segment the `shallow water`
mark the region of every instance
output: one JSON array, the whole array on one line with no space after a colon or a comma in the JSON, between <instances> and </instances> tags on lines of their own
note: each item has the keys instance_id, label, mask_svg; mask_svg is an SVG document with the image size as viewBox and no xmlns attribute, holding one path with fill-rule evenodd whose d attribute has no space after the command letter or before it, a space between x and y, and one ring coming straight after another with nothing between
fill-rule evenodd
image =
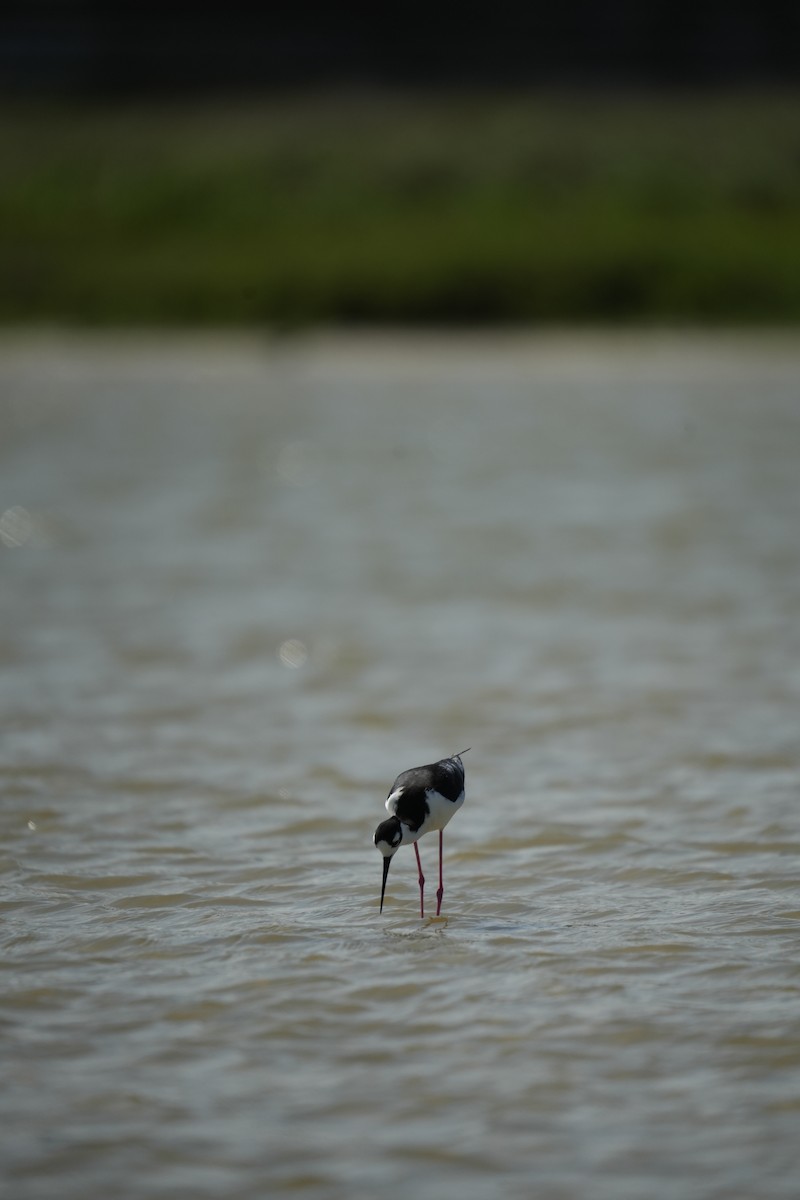
<instances>
[{"instance_id":1,"label":"shallow water","mask_svg":"<svg viewBox=\"0 0 800 1200\"><path fill-rule=\"evenodd\" d=\"M0 688L1 1175L14 1199L273 1196L572 1200L793 1198L798 1194L800 1098L800 819L800 341L777 337L628 337L107 340L46 336L0 343ZM444 919L419 921L414 854L404 849L391 870L384 916L377 915L381 865L370 838L396 773L467 746L467 803L446 831ZM434 902L435 839L420 844Z\"/></svg>"}]
</instances>

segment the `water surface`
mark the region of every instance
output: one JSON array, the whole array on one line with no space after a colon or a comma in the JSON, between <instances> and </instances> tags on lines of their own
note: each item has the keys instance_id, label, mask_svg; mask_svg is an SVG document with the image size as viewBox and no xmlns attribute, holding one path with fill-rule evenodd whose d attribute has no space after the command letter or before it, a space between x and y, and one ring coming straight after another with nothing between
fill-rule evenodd
<instances>
[{"instance_id":1,"label":"water surface","mask_svg":"<svg viewBox=\"0 0 800 1200\"><path fill-rule=\"evenodd\" d=\"M784 337L315 338L273 343L256 339L96 340L50 336L5 339L0 348L0 627L1 1173L14 1200L311 1197L582 1200L795 1200L800 1109L798 710L800 690L800 343ZM370 840L397 772L467 746L467 802L446 834L444 919L419 921L414 854L400 852L379 918L380 861ZM420 844L429 882L436 876L435 839Z\"/></svg>"}]
</instances>

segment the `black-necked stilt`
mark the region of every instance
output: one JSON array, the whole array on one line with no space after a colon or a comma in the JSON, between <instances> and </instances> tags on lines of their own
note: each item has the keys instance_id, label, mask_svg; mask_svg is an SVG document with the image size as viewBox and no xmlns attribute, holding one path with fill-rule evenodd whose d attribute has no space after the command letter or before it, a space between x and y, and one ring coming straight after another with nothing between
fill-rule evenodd
<instances>
[{"instance_id":1,"label":"black-necked stilt","mask_svg":"<svg viewBox=\"0 0 800 1200\"><path fill-rule=\"evenodd\" d=\"M380 909L382 913L387 878L392 857L401 846L413 842L418 866L420 894L420 916L424 916L424 879L417 843L419 838L434 830L439 830L439 887L437 891L437 918L440 913L443 893L442 860L443 830L457 810L463 805L465 796L464 780L465 776L461 756L466 750L456 755L425 766L410 769L399 775L392 785L386 804L390 818L380 823L375 831L374 842L384 857Z\"/></svg>"}]
</instances>

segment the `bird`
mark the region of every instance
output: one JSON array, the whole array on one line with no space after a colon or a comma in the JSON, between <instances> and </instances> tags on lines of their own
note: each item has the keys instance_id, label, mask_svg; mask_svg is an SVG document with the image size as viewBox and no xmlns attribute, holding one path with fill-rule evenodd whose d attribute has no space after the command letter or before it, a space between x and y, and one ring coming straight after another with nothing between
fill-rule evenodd
<instances>
[{"instance_id":1,"label":"bird","mask_svg":"<svg viewBox=\"0 0 800 1200\"><path fill-rule=\"evenodd\" d=\"M379 824L375 830L374 843L383 856L383 875L379 910L382 914L387 878L392 858L401 845L413 843L417 859L420 896L420 917L424 918L424 879L417 842L419 838L434 830L439 831L439 881L436 916L440 915L443 893L442 858L443 830L465 799L465 771L460 757L468 751L464 750L453 756L444 758L434 763L410 769L400 774L392 785L385 805L390 817Z\"/></svg>"}]
</instances>

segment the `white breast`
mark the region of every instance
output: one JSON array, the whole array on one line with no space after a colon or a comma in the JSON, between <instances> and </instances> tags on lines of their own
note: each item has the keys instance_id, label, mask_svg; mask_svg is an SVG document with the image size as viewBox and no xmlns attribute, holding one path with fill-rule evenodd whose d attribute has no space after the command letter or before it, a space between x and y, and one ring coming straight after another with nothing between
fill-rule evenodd
<instances>
[{"instance_id":1,"label":"white breast","mask_svg":"<svg viewBox=\"0 0 800 1200\"><path fill-rule=\"evenodd\" d=\"M426 798L431 812L425 823L425 831L432 830L443 830L453 816L463 804L465 799L465 793L463 789L455 801L449 800L433 789L426 789Z\"/></svg>"}]
</instances>

